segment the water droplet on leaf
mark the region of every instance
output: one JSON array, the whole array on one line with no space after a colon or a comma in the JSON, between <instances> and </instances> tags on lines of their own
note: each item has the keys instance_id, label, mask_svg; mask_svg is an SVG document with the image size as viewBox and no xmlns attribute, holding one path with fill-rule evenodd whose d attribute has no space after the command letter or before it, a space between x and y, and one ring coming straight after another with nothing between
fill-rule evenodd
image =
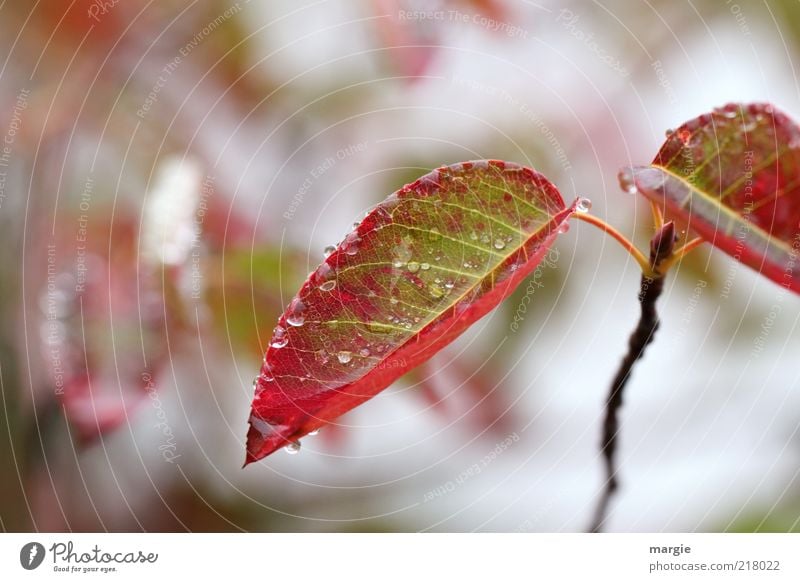
<instances>
[{"instance_id":1,"label":"water droplet on leaf","mask_svg":"<svg viewBox=\"0 0 800 582\"><path fill-rule=\"evenodd\" d=\"M301 444L299 440L288 444L284 447L285 451L290 455L294 455L300 452L301 448Z\"/></svg>"},{"instance_id":2,"label":"water droplet on leaf","mask_svg":"<svg viewBox=\"0 0 800 582\"><path fill-rule=\"evenodd\" d=\"M495 239L494 244L494 248L500 250L504 249L506 245L505 241L502 241L504 240L497 238L499 239Z\"/></svg>"},{"instance_id":3,"label":"water droplet on leaf","mask_svg":"<svg viewBox=\"0 0 800 582\"><path fill-rule=\"evenodd\" d=\"M332 245L329 245L324 248L323 253L324 258L328 258L336 249L336 247Z\"/></svg>"},{"instance_id":4,"label":"water droplet on leaf","mask_svg":"<svg viewBox=\"0 0 800 582\"><path fill-rule=\"evenodd\" d=\"M440 299L445 294L442 288L435 284L428 285L428 291L431 297L435 299Z\"/></svg>"},{"instance_id":5,"label":"water droplet on leaf","mask_svg":"<svg viewBox=\"0 0 800 582\"><path fill-rule=\"evenodd\" d=\"M336 286L336 282L335 280L331 280L325 282L320 285L320 290L328 292L333 290Z\"/></svg>"},{"instance_id":6,"label":"water droplet on leaf","mask_svg":"<svg viewBox=\"0 0 800 582\"><path fill-rule=\"evenodd\" d=\"M621 170L618 176L619 183L622 190L629 194L635 194L639 191L636 186L632 170L628 168L624 168L626 169Z\"/></svg>"},{"instance_id":7,"label":"water droplet on leaf","mask_svg":"<svg viewBox=\"0 0 800 582\"><path fill-rule=\"evenodd\" d=\"M414 273L416 273L420 268L420 264L416 262L412 261L407 264L407 268L409 272Z\"/></svg>"},{"instance_id":8,"label":"water droplet on leaf","mask_svg":"<svg viewBox=\"0 0 800 582\"><path fill-rule=\"evenodd\" d=\"M275 348L281 348L285 347L288 343L288 335L287 337L286 329L279 325L274 328L273 333L272 339L270 345Z\"/></svg>"},{"instance_id":9,"label":"water droplet on leaf","mask_svg":"<svg viewBox=\"0 0 800 582\"><path fill-rule=\"evenodd\" d=\"M342 364L346 364L350 362L352 358L352 353L348 351L340 351L337 355L337 357L338 361Z\"/></svg>"},{"instance_id":10,"label":"water droplet on leaf","mask_svg":"<svg viewBox=\"0 0 800 582\"><path fill-rule=\"evenodd\" d=\"M296 327L302 326L305 320L305 313L306 307L302 300L295 298L290 305L286 319L286 322L290 325Z\"/></svg>"},{"instance_id":11,"label":"water droplet on leaf","mask_svg":"<svg viewBox=\"0 0 800 582\"><path fill-rule=\"evenodd\" d=\"M592 206L592 201L587 198L580 198L577 202L576 207L576 211L581 213L585 213L589 211Z\"/></svg>"},{"instance_id":12,"label":"water droplet on leaf","mask_svg":"<svg viewBox=\"0 0 800 582\"><path fill-rule=\"evenodd\" d=\"M722 108L718 108L714 110L717 114L728 119L734 119L738 117L738 112L734 109Z\"/></svg>"},{"instance_id":13,"label":"water droplet on leaf","mask_svg":"<svg viewBox=\"0 0 800 582\"><path fill-rule=\"evenodd\" d=\"M358 235L352 232L346 236L344 241L342 245L345 253L350 256L357 254L359 247L360 239Z\"/></svg>"}]
</instances>

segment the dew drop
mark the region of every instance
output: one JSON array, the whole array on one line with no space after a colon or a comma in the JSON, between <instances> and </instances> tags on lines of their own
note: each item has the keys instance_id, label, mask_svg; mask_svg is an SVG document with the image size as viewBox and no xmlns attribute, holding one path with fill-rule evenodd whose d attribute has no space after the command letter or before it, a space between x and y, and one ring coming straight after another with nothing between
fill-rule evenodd
<instances>
[{"instance_id":1,"label":"dew drop","mask_svg":"<svg viewBox=\"0 0 800 582\"><path fill-rule=\"evenodd\" d=\"M496 238L493 245L495 249L501 250L505 248L506 244L503 240L498 238L497 240Z\"/></svg>"},{"instance_id":2,"label":"dew drop","mask_svg":"<svg viewBox=\"0 0 800 582\"><path fill-rule=\"evenodd\" d=\"M440 231L435 227L434 227L430 229L429 234L429 240L432 241L437 241L441 236Z\"/></svg>"},{"instance_id":3,"label":"dew drop","mask_svg":"<svg viewBox=\"0 0 800 582\"><path fill-rule=\"evenodd\" d=\"M420 266L421 270L426 271L430 269L430 264L425 262L424 262L420 264Z\"/></svg>"},{"instance_id":4,"label":"dew drop","mask_svg":"<svg viewBox=\"0 0 800 582\"><path fill-rule=\"evenodd\" d=\"M284 447L285 451L290 455L294 455L300 452L301 448L301 444L299 440L288 444Z\"/></svg>"},{"instance_id":5,"label":"dew drop","mask_svg":"<svg viewBox=\"0 0 800 582\"><path fill-rule=\"evenodd\" d=\"M667 129L665 132L665 137L668 138L669 138L676 132L672 129Z\"/></svg>"},{"instance_id":6,"label":"dew drop","mask_svg":"<svg viewBox=\"0 0 800 582\"><path fill-rule=\"evenodd\" d=\"M367 348L363 348L359 351L359 355L362 357L369 357L371 354L370 350Z\"/></svg>"},{"instance_id":7,"label":"dew drop","mask_svg":"<svg viewBox=\"0 0 800 582\"><path fill-rule=\"evenodd\" d=\"M279 325L274 328L273 333L272 339L270 345L275 348L281 348L285 347L288 343L288 335L287 337L286 329Z\"/></svg>"},{"instance_id":8,"label":"dew drop","mask_svg":"<svg viewBox=\"0 0 800 582\"><path fill-rule=\"evenodd\" d=\"M308 436L316 436L319 434L320 430L321 429L314 429L308 433L307 432Z\"/></svg>"},{"instance_id":9,"label":"dew drop","mask_svg":"<svg viewBox=\"0 0 800 582\"><path fill-rule=\"evenodd\" d=\"M286 322L290 325L296 327L302 326L305 320L305 313L306 307L302 300L295 298L290 305L286 319Z\"/></svg>"},{"instance_id":10,"label":"dew drop","mask_svg":"<svg viewBox=\"0 0 800 582\"><path fill-rule=\"evenodd\" d=\"M324 281L331 277L334 270L327 262L323 262L318 268L313 276L313 279L315 282Z\"/></svg>"},{"instance_id":11,"label":"dew drop","mask_svg":"<svg viewBox=\"0 0 800 582\"><path fill-rule=\"evenodd\" d=\"M618 179L620 186L622 190L629 194L635 194L639 191L636 186L632 170L629 168L624 168L618 175Z\"/></svg>"},{"instance_id":12,"label":"dew drop","mask_svg":"<svg viewBox=\"0 0 800 582\"><path fill-rule=\"evenodd\" d=\"M337 357L338 361L342 364L346 364L350 362L352 358L352 353L348 351L340 351L337 355Z\"/></svg>"},{"instance_id":13,"label":"dew drop","mask_svg":"<svg viewBox=\"0 0 800 582\"><path fill-rule=\"evenodd\" d=\"M568 232L570 228L570 226L568 222L564 222L558 227L558 232L562 234Z\"/></svg>"},{"instance_id":14,"label":"dew drop","mask_svg":"<svg viewBox=\"0 0 800 582\"><path fill-rule=\"evenodd\" d=\"M722 108L718 108L714 112L721 116L728 119L736 119L738 116L738 112L734 109Z\"/></svg>"},{"instance_id":15,"label":"dew drop","mask_svg":"<svg viewBox=\"0 0 800 582\"><path fill-rule=\"evenodd\" d=\"M442 288L435 284L428 285L428 291L430 296L435 299L440 299L444 294Z\"/></svg>"},{"instance_id":16,"label":"dew drop","mask_svg":"<svg viewBox=\"0 0 800 582\"><path fill-rule=\"evenodd\" d=\"M395 259L393 262L393 267L398 269L402 268L405 264L402 260L398 259Z\"/></svg>"},{"instance_id":17,"label":"dew drop","mask_svg":"<svg viewBox=\"0 0 800 582\"><path fill-rule=\"evenodd\" d=\"M394 297L391 297L390 299L390 303L393 305L395 305L399 303L398 299Z\"/></svg>"},{"instance_id":18,"label":"dew drop","mask_svg":"<svg viewBox=\"0 0 800 582\"><path fill-rule=\"evenodd\" d=\"M476 241L474 240L478 240L478 236L476 232L472 231L469 236L471 240Z\"/></svg>"},{"instance_id":19,"label":"dew drop","mask_svg":"<svg viewBox=\"0 0 800 582\"><path fill-rule=\"evenodd\" d=\"M328 258L336 249L336 247L332 245L327 245L323 250L323 254L324 258Z\"/></svg>"},{"instance_id":20,"label":"dew drop","mask_svg":"<svg viewBox=\"0 0 800 582\"><path fill-rule=\"evenodd\" d=\"M444 284L445 288L449 290L454 288L454 282L451 280L447 280Z\"/></svg>"},{"instance_id":21,"label":"dew drop","mask_svg":"<svg viewBox=\"0 0 800 582\"><path fill-rule=\"evenodd\" d=\"M576 207L576 211L580 213L585 213L589 211L592 207L592 201L587 198L580 198L577 202Z\"/></svg>"},{"instance_id":22,"label":"dew drop","mask_svg":"<svg viewBox=\"0 0 800 582\"><path fill-rule=\"evenodd\" d=\"M481 242L485 244L489 244L490 242L490 237L485 233L483 233L480 238Z\"/></svg>"},{"instance_id":23,"label":"dew drop","mask_svg":"<svg viewBox=\"0 0 800 582\"><path fill-rule=\"evenodd\" d=\"M336 286L336 281L334 280L330 280L323 283L319 287L321 291L325 291L328 292L333 290Z\"/></svg>"},{"instance_id":24,"label":"dew drop","mask_svg":"<svg viewBox=\"0 0 800 582\"><path fill-rule=\"evenodd\" d=\"M360 239L358 235L354 233L350 233L345 239L343 246L344 251L347 255L352 256L358 253L359 247Z\"/></svg>"},{"instance_id":25,"label":"dew drop","mask_svg":"<svg viewBox=\"0 0 800 582\"><path fill-rule=\"evenodd\" d=\"M407 268L409 272L414 273L418 272L420 268L420 264L416 262L412 261L407 264Z\"/></svg>"}]
</instances>

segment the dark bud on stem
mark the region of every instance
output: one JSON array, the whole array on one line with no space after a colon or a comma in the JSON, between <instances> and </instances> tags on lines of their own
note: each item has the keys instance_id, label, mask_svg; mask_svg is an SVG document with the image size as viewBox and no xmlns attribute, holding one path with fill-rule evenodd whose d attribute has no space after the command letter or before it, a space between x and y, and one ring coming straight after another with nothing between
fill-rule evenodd
<instances>
[{"instance_id":1,"label":"dark bud on stem","mask_svg":"<svg viewBox=\"0 0 800 582\"><path fill-rule=\"evenodd\" d=\"M659 263L671 255L678 237L677 238L674 222L670 221L663 225L655 234L651 240L650 245L650 256L652 267L657 268Z\"/></svg>"}]
</instances>

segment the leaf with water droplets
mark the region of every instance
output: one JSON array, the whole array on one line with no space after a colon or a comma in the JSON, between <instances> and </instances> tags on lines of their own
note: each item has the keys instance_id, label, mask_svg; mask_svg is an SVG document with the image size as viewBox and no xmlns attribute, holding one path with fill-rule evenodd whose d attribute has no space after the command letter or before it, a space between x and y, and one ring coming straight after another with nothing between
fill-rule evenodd
<instances>
[{"instance_id":1,"label":"leaf with water droplets","mask_svg":"<svg viewBox=\"0 0 800 582\"><path fill-rule=\"evenodd\" d=\"M800 265L797 260L800 249L800 127L784 114L767 104L731 105L689 121L670 134L650 166L627 168L620 173L620 182L625 190L637 190L663 207L665 213L730 255L786 288L800 294Z\"/></svg>"},{"instance_id":2,"label":"leaf with water droplets","mask_svg":"<svg viewBox=\"0 0 800 582\"><path fill-rule=\"evenodd\" d=\"M394 193L368 213L307 280L279 320L257 380L248 433L246 463L250 463L294 442L376 395L409 370L425 362L508 296L534 270L578 206L566 206L554 185L532 169L497 161L476 161L440 168Z\"/></svg>"}]
</instances>

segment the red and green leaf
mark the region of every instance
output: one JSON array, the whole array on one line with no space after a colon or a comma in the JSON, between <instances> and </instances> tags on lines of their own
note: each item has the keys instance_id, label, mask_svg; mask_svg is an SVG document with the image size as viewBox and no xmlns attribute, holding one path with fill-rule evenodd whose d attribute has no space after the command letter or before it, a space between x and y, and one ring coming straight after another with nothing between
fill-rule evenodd
<instances>
[{"instance_id":1,"label":"red and green leaf","mask_svg":"<svg viewBox=\"0 0 800 582\"><path fill-rule=\"evenodd\" d=\"M498 161L476 161L440 168L407 185L376 206L313 272L278 321L255 386L248 436L246 464L257 460L319 428L379 393L402 375L429 359L507 297L536 267L576 208L566 206L556 188L545 178L531 169Z\"/></svg>"},{"instance_id":2,"label":"red and green leaf","mask_svg":"<svg viewBox=\"0 0 800 582\"><path fill-rule=\"evenodd\" d=\"M624 189L636 189L652 200L663 206L665 213L676 219L722 250L786 288L800 293L800 265L797 260L800 249L800 128L784 114L767 104L734 105L730 104L686 123L670 134L650 166L624 169L619 176Z\"/></svg>"}]
</instances>

